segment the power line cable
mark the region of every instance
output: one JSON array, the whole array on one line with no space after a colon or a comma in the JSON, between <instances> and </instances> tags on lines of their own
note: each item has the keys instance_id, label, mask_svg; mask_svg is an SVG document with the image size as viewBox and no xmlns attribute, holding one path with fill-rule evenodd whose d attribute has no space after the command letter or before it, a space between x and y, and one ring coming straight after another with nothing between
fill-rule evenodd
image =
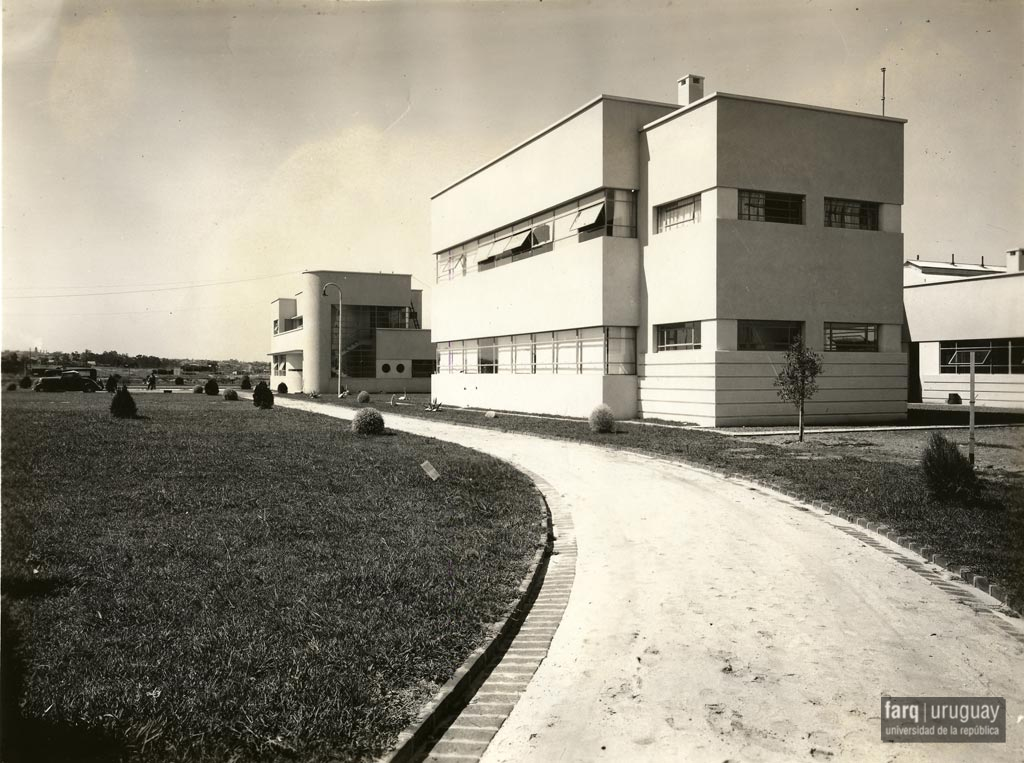
<instances>
[{"instance_id":1,"label":"power line cable","mask_svg":"<svg viewBox=\"0 0 1024 763\"><path fill-rule=\"evenodd\" d=\"M264 276L242 279L229 280L217 282L201 283L193 285L180 286L106 292L98 292L78 294L57 294L9 296L4 300L41 299L74 298L124 295L183 290L271 279L294 274L291 271L287 272Z\"/></svg>"}]
</instances>

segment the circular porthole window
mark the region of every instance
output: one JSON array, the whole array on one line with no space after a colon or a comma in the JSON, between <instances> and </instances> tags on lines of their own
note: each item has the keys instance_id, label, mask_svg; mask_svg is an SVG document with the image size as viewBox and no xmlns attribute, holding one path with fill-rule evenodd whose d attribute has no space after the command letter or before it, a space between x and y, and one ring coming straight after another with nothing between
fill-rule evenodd
<instances>
[{"instance_id":1,"label":"circular porthole window","mask_svg":"<svg viewBox=\"0 0 1024 763\"><path fill-rule=\"evenodd\" d=\"M399 363L396 367L396 372L400 373L404 373L405 368L404 364Z\"/></svg>"},{"instance_id":2,"label":"circular porthole window","mask_svg":"<svg viewBox=\"0 0 1024 763\"><path fill-rule=\"evenodd\" d=\"M386 363L382 365L381 369L383 373L389 373L391 369L390 364Z\"/></svg>"}]
</instances>

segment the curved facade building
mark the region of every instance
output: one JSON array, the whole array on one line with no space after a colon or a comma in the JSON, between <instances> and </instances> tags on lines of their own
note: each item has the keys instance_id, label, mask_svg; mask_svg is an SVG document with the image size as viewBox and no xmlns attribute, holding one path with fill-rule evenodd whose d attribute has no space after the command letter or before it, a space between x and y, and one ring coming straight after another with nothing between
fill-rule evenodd
<instances>
[{"instance_id":1,"label":"curved facade building","mask_svg":"<svg viewBox=\"0 0 1024 763\"><path fill-rule=\"evenodd\" d=\"M411 287L411 275L315 270L302 273L299 291L291 297L283 297L272 301L271 330L271 387L284 381L290 390L309 394L334 392L338 386L339 358L342 386L354 391L365 389L371 392L429 392L435 357L429 330L421 327L422 291Z\"/></svg>"}]
</instances>

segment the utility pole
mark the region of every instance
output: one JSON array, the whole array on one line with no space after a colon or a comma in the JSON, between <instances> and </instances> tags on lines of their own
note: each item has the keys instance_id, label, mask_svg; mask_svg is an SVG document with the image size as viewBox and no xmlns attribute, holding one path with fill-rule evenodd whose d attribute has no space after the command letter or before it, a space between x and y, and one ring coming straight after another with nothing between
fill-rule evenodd
<instances>
[{"instance_id":1,"label":"utility pole","mask_svg":"<svg viewBox=\"0 0 1024 763\"><path fill-rule=\"evenodd\" d=\"M323 287L322 292L322 296L327 297L327 287L334 286L338 292L338 365L337 371L338 377L338 397L340 398L342 394L342 333L341 329L342 319L342 290L340 286L333 282L328 282Z\"/></svg>"}]
</instances>

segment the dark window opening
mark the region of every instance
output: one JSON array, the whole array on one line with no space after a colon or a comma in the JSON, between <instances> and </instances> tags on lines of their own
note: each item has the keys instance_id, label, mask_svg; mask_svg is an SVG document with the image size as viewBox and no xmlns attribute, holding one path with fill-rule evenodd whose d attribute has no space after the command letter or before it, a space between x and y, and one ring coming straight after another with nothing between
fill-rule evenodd
<instances>
[{"instance_id":1,"label":"dark window opening","mask_svg":"<svg viewBox=\"0 0 1024 763\"><path fill-rule=\"evenodd\" d=\"M804 224L804 195L748 190L739 190L739 198L738 219L765 222L792 224Z\"/></svg>"},{"instance_id":2,"label":"dark window opening","mask_svg":"<svg viewBox=\"0 0 1024 763\"><path fill-rule=\"evenodd\" d=\"M803 323L798 321L775 321L739 320L737 327L737 346L739 350L785 351L798 339L802 336Z\"/></svg>"}]
</instances>

